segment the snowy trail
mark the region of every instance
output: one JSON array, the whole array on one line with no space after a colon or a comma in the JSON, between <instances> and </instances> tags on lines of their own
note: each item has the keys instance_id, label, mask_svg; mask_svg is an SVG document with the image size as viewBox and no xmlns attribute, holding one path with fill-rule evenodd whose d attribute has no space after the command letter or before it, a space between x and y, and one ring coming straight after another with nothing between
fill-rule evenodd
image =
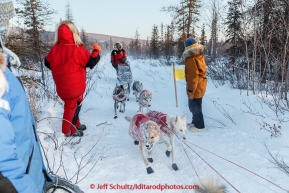
<instances>
[{"instance_id":1,"label":"snowy trail","mask_svg":"<svg viewBox=\"0 0 289 193\"><path fill-rule=\"evenodd\" d=\"M79 147L79 154L90 148L98 138L103 128L104 131L103 137L97 146L100 151L103 147L105 151L102 159L96 165L90 174L78 184L85 193L100 192L135 192L131 190L113 190L109 189L103 190L91 189L90 185L118 184L173 185L196 185L198 179L186 155L181 146L181 142L175 139L176 149L176 162L180 170L175 172L171 167L171 160L165 156L166 146L158 143L153 150L153 157L154 161L151 165L155 172L151 176L147 174L138 146L133 145L133 140L128 134L129 123L123 117L128 116L133 116L139 108L131 91L130 100L126 104L126 113L118 113L118 119L114 119L112 92L117 81L115 71L110 65L108 55L101 59L98 69L101 69L100 77L95 77L97 82L96 88L84 100L80 116L82 123L86 124L88 128L80 144L72 148L65 147L65 151L72 152ZM256 103L256 96L247 96L244 90L240 96L240 90L232 90L227 85L216 88L209 80L206 94L203 100L203 112L205 116L206 131L202 133L192 133L187 131L187 141L202 147L251 170L284 188L289 189L288 176L281 172L268 161L268 154L265 148L264 143L269 147L273 154L279 153L288 164L289 157L285 150L288 149L289 123L282 124L282 137L272 138L268 132L260 129L260 123L265 120L271 124L275 123L269 117L264 118L241 112L241 108L245 112L246 108L240 101L250 101L259 112L274 117L273 113L265 106ZM191 116L187 104L187 97L185 91L185 83L181 81L177 82L179 108L176 108L172 76L172 67L156 66L154 61L130 60L134 80L142 81L144 88L152 91L153 97L152 109L168 114L177 114L181 117L185 112L188 116L186 122L191 122ZM189 145L241 192L250 193L284 192L275 186L233 165L191 145ZM208 173L217 176L208 166L189 149L185 148L199 175L202 176ZM63 138L61 133L59 120L42 121L38 126L40 131L56 131L59 141ZM49 103L44 109L43 116L53 116L62 117L62 106ZM67 153L66 163L70 169L66 172L68 176L74 174L77 168L72 154ZM188 190L164 190L161 192L193 192ZM40 135L41 139L46 146L51 145L51 140L45 139ZM219 180L228 187L229 192L237 192L232 188L224 180ZM160 190L134 190L138 192L160 192ZM223 112L229 112L232 121L219 111L217 107ZM86 168L81 172L80 177L84 176L90 169ZM95 126L107 121L108 125ZM99 156L99 152L94 155L96 160ZM55 158L49 156L50 162ZM60 169L59 175L64 175Z\"/></svg>"}]
</instances>

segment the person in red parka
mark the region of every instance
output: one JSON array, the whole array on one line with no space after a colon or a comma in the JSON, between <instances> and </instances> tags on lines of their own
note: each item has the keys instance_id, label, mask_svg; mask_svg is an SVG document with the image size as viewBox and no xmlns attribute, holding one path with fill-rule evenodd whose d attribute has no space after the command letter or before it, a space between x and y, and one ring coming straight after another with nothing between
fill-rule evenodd
<instances>
[{"instance_id":1,"label":"person in red parka","mask_svg":"<svg viewBox=\"0 0 289 193\"><path fill-rule=\"evenodd\" d=\"M45 66L51 70L56 87L57 94L64 102L64 110L62 126L62 132L67 136L83 136L83 131L87 126L80 124L79 113L81 108L81 104L86 87L86 69L88 66L91 70L99 62L100 58L99 53L101 49L98 44L94 43L92 47L93 51L91 53L84 47L79 35L79 33L73 22L69 21L62 21L60 24L55 33L55 44L45 58Z\"/></svg>"},{"instance_id":2,"label":"person in red parka","mask_svg":"<svg viewBox=\"0 0 289 193\"><path fill-rule=\"evenodd\" d=\"M116 70L116 71L118 70L118 66L121 65L129 65L125 62L127 62L127 56L126 52L123 48L122 44L118 42L114 45L114 49L111 54L111 61L112 65Z\"/></svg>"}]
</instances>

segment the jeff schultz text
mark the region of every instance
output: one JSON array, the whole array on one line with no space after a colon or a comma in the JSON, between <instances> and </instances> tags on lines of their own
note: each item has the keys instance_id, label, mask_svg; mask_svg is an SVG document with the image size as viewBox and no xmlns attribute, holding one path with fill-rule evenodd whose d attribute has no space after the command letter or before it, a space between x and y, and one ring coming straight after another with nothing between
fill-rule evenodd
<instances>
[{"instance_id":1,"label":"jeff schultz text","mask_svg":"<svg viewBox=\"0 0 289 193\"><path fill-rule=\"evenodd\" d=\"M177 190L186 189L188 190L199 189L199 186L197 185L176 185L160 184L156 185L138 184L110 184L107 183L103 184L98 184L98 186L94 188L101 190L108 189L114 190L113 189L117 190L121 189L130 190L167 190L171 189L172 190Z\"/></svg>"}]
</instances>

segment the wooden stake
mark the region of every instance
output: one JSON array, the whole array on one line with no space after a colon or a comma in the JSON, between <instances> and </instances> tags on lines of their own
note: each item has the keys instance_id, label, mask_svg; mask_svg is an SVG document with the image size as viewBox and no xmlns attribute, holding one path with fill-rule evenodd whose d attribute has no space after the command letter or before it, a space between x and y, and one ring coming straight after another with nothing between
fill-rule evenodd
<instances>
[{"instance_id":1,"label":"wooden stake","mask_svg":"<svg viewBox=\"0 0 289 193\"><path fill-rule=\"evenodd\" d=\"M176 79L175 70L175 65L173 61L172 65L173 63L173 69L174 83L175 95L176 103L176 107L178 107L178 103L177 94Z\"/></svg>"}]
</instances>

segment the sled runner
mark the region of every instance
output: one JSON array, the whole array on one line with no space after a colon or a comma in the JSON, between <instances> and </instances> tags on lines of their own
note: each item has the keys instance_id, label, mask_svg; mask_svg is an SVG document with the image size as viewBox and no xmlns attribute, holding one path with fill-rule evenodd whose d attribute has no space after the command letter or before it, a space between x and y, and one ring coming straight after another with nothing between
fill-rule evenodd
<instances>
[{"instance_id":1,"label":"sled runner","mask_svg":"<svg viewBox=\"0 0 289 193\"><path fill-rule=\"evenodd\" d=\"M73 184L67 180L62 178L60 178L57 176L53 175L54 182L46 182L46 183L43 189L43 193L83 193L83 191L79 189L79 187Z\"/></svg>"}]
</instances>

